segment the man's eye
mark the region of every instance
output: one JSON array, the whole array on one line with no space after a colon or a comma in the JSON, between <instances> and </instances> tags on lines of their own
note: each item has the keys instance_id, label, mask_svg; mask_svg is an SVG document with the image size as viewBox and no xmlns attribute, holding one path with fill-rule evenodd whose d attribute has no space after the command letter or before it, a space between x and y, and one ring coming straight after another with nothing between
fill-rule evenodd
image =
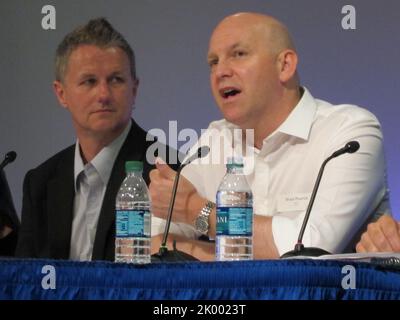
<instances>
[{"instance_id":1,"label":"man's eye","mask_svg":"<svg viewBox=\"0 0 400 320\"><path fill-rule=\"evenodd\" d=\"M88 85L92 86L92 85L96 84L96 79L92 78L88 78L90 79L85 79L84 82L83 80L81 84L84 85Z\"/></svg>"},{"instance_id":2,"label":"man's eye","mask_svg":"<svg viewBox=\"0 0 400 320\"><path fill-rule=\"evenodd\" d=\"M218 60L216 59L212 59L208 61L209 66L212 67L218 64Z\"/></svg>"},{"instance_id":3,"label":"man's eye","mask_svg":"<svg viewBox=\"0 0 400 320\"><path fill-rule=\"evenodd\" d=\"M247 53L245 51L239 50L238 51L234 51L233 55L236 57L241 57L246 55Z\"/></svg>"},{"instance_id":4,"label":"man's eye","mask_svg":"<svg viewBox=\"0 0 400 320\"><path fill-rule=\"evenodd\" d=\"M117 76L111 78L111 83L123 83L125 82L124 78Z\"/></svg>"}]
</instances>

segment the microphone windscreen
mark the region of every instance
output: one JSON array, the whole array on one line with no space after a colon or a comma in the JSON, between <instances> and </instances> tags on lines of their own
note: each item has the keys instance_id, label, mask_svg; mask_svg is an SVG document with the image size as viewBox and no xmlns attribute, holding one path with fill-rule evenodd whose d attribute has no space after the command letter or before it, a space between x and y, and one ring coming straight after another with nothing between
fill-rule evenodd
<instances>
[{"instance_id":1,"label":"microphone windscreen","mask_svg":"<svg viewBox=\"0 0 400 320\"><path fill-rule=\"evenodd\" d=\"M5 157L8 161L9 163L13 162L16 158L17 155L15 151L11 151L7 153Z\"/></svg>"},{"instance_id":2,"label":"microphone windscreen","mask_svg":"<svg viewBox=\"0 0 400 320\"><path fill-rule=\"evenodd\" d=\"M188 158L186 160L183 164L181 164L180 168L182 168L197 159L205 157L209 153L210 149L208 146L202 146L198 148L196 153L193 154Z\"/></svg>"},{"instance_id":3,"label":"microphone windscreen","mask_svg":"<svg viewBox=\"0 0 400 320\"><path fill-rule=\"evenodd\" d=\"M207 146L201 146L198 150L197 155L198 153L198 158L202 158L206 156L207 156L210 151L210 148Z\"/></svg>"},{"instance_id":4,"label":"microphone windscreen","mask_svg":"<svg viewBox=\"0 0 400 320\"><path fill-rule=\"evenodd\" d=\"M346 146L348 154L349 153L353 153L357 151L359 149L360 145L357 141L350 141L352 142L348 142Z\"/></svg>"}]
</instances>

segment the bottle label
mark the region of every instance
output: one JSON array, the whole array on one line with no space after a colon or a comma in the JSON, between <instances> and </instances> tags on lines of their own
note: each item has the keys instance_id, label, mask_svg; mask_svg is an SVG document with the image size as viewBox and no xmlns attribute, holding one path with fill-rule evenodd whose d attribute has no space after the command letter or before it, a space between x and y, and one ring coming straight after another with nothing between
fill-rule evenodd
<instances>
[{"instance_id":1,"label":"bottle label","mask_svg":"<svg viewBox=\"0 0 400 320\"><path fill-rule=\"evenodd\" d=\"M146 238L150 237L150 219L151 215L149 210L116 210L116 237L141 237Z\"/></svg>"},{"instance_id":2,"label":"bottle label","mask_svg":"<svg viewBox=\"0 0 400 320\"><path fill-rule=\"evenodd\" d=\"M242 236L252 236L253 211L253 207L217 207L217 215L216 234L219 235Z\"/></svg>"}]
</instances>

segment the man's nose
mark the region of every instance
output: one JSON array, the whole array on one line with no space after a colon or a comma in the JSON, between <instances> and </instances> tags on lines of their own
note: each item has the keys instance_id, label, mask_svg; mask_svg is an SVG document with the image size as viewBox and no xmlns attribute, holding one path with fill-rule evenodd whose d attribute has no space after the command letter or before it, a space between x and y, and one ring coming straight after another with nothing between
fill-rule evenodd
<instances>
[{"instance_id":1,"label":"man's nose","mask_svg":"<svg viewBox=\"0 0 400 320\"><path fill-rule=\"evenodd\" d=\"M232 66L230 65L229 61L225 60L220 60L214 69L214 74L217 79L220 79L232 76L233 72L232 70Z\"/></svg>"},{"instance_id":2,"label":"man's nose","mask_svg":"<svg viewBox=\"0 0 400 320\"><path fill-rule=\"evenodd\" d=\"M111 90L110 85L105 81L103 81L99 83L98 92L98 99L100 103L104 105L108 105L110 103L111 97Z\"/></svg>"}]
</instances>

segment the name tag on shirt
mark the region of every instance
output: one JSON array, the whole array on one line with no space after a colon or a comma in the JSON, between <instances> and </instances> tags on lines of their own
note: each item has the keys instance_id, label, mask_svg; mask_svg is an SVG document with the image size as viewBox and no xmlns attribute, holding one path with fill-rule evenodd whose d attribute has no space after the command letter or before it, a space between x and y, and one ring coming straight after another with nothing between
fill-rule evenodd
<instances>
[{"instance_id":1,"label":"name tag on shirt","mask_svg":"<svg viewBox=\"0 0 400 320\"><path fill-rule=\"evenodd\" d=\"M277 203L277 211L279 212L296 211L306 210L307 207L310 199L311 195L310 193L303 193L299 194L287 194L278 196Z\"/></svg>"}]
</instances>

